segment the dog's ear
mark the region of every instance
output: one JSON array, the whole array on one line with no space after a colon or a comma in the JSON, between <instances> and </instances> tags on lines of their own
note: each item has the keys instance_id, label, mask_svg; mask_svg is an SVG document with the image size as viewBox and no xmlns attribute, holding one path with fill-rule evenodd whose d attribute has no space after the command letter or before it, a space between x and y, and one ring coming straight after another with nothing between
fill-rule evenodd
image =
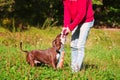
<instances>
[{"instance_id":1,"label":"dog's ear","mask_svg":"<svg viewBox=\"0 0 120 80\"><path fill-rule=\"evenodd\" d=\"M52 46L57 50L58 50L58 46L56 45L57 43L55 39L52 43Z\"/></svg>"},{"instance_id":2,"label":"dog's ear","mask_svg":"<svg viewBox=\"0 0 120 80\"><path fill-rule=\"evenodd\" d=\"M59 49L61 44L61 39L60 41L61 34L57 35L57 36L53 42L52 41L52 45L57 51Z\"/></svg>"},{"instance_id":3,"label":"dog's ear","mask_svg":"<svg viewBox=\"0 0 120 80\"><path fill-rule=\"evenodd\" d=\"M52 46L55 47L56 47L56 44L55 39L52 43Z\"/></svg>"}]
</instances>

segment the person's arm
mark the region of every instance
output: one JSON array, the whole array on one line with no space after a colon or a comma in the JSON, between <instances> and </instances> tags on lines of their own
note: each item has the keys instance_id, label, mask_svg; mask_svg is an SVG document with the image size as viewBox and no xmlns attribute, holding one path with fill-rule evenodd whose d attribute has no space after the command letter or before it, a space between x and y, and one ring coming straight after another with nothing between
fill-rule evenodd
<instances>
[{"instance_id":1,"label":"person's arm","mask_svg":"<svg viewBox=\"0 0 120 80\"><path fill-rule=\"evenodd\" d=\"M68 0L63 0L64 8L64 27L67 27L70 23L71 19L68 7Z\"/></svg>"},{"instance_id":2,"label":"person's arm","mask_svg":"<svg viewBox=\"0 0 120 80\"><path fill-rule=\"evenodd\" d=\"M82 21L85 17L86 13L86 9L87 5L85 4L87 4L87 0L78 0L78 5L79 3L78 10L79 8L78 13L76 17L72 23L68 25L68 26L71 31L81 22L82 22Z\"/></svg>"}]
</instances>

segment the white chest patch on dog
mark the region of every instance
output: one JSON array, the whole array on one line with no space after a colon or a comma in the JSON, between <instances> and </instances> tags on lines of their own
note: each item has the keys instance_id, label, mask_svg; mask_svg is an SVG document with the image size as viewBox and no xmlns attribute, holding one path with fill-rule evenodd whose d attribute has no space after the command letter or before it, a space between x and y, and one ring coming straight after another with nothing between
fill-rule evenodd
<instances>
[{"instance_id":1,"label":"white chest patch on dog","mask_svg":"<svg viewBox=\"0 0 120 80\"><path fill-rule=\"evenodd\" d=\"M57 61L59 59L60 55L61 54L57 54L56 57Z\"/></svg>"}]
</instances>

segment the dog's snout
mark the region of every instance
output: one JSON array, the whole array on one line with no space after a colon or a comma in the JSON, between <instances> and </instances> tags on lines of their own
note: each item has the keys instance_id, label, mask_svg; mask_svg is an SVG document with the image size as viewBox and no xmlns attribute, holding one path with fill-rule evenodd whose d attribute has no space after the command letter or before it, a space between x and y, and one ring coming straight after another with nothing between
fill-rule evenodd
<instances>
[{"instance_id":1,"label":"dog's snout","mask_svg":"<svg viewBox=\"0 0 120 80\"><path fill-rule=\"evenodd\" d=\"M62 44L61 41L60 36L61 38L61 34L59 34L55 39L53 42L53 47L55 47L58 51L60 49Z\"/></svg>"}]
</instances>

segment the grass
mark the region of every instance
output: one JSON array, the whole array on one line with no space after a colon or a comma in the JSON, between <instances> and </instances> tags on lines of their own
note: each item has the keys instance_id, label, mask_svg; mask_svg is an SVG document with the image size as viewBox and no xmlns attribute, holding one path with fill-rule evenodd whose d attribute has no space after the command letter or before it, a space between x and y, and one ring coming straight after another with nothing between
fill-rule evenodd
<instances>
[{"instance_id":1,"label":"grass","mask_svg":"<svg viewBox=\"0 0 120 80\"><path fill-rule=\"evenodd\" d=\"M13 33L6 29L2 28L0 28L0 80L119 80L120 78L120 54L119 56L120 50L120 39L119 34L120 36L120 30L112 30L96 29L92 29L90 32L90 34L87 41L85 51L85 56L84 61L83 70L77 73L73 73L71 72L70 63L71 56L70 51L70 44L69 46L70 39L70 35L68 36L65 47L66 52L65 57L64 67L65 68L54 71L51 67L45 66L36 67L32 67L26 63L26 61L25 57L26 57L25 53L21 52L19 48L19 42L22 41L23 43L23 47L25 50L42 49L46 49L50 47L51 47L51 43L55 36L60 33L61 29L60 27L46 28L48 29L43 30L32 27L28 29L30 30L19 32L13 32Z\"/></svg>"}]
</instances>

